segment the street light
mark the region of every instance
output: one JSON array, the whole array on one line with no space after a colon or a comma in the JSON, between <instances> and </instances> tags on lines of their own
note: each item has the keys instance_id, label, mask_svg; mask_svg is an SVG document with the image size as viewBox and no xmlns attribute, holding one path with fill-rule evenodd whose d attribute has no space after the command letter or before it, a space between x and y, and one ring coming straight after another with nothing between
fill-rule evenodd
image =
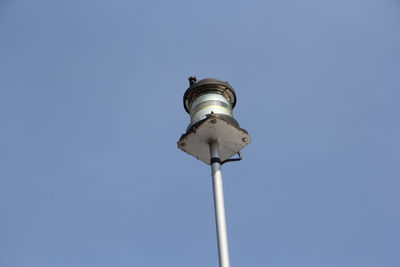
<instances>
[{"instance_id":1,"label":"street light","mask_svg":"<svg viewBox=\"0 0 400 267\"><path fill-rule=\"evenodd\" d=\"M190 114L191 120L185 134L183 134L178 142L178 147L182 150L211 166L213 182L214 203L218 241L219 261L220 267L230 267L229 258L225 212L222 180L221 165L227 162L241 160L240 150L244 148L250 141L250 137L245 129L240 128L238 123L233 117L232 111L236 104L236 94L233 88L229 83L215 79L205 79L197 81L196 77L189 77L190 86L186 91L183 98L184 109ZM232 158L235 154L239 154L239 158Z\"/></svg>"}]
</instances>

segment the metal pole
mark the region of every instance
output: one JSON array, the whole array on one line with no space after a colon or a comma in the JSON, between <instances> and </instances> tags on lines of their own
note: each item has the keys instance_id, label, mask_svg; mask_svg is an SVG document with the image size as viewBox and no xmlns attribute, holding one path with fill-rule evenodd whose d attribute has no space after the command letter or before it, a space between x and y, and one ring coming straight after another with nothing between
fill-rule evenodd
<instances>
[{"instance_id":1,"label":"metal pole","mask_svg":"<svg viewBox=\"0 0 400 267\"><path fill-rule=\"evenodd\" d=\"M227 233L225 212L224 201L223 186L221 168L221 162L219 156L219 143L215 140L210 143L211 166L213 182L214 203L216 223L218 243L219 257L219 263L220 267L230 267L228 245Z\"/></svg>"}]
</instances>

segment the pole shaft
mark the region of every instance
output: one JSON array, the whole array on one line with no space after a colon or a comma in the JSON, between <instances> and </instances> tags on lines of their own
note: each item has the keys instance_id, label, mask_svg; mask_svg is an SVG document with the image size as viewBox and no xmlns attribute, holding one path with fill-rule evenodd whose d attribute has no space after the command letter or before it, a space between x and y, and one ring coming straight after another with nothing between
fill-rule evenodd
<instances>
[{"instance_id":1,"label":"pole shaft","mask_svg":"<svg viewBox=\"0 0 400 267\"><path fill-rule=\"evenodd\" d=\"M224 199L223 186L221 169L221 165L219 160L217 162L213 162L211 166L213 183L214 203L215 214L218 243L219 259L219 263L220 267L230 267L229 256L226 221ZM219 146L218 142L216 140L210 143L210 151L211 159L219 159Z\"/></svg>"}]
</instances>

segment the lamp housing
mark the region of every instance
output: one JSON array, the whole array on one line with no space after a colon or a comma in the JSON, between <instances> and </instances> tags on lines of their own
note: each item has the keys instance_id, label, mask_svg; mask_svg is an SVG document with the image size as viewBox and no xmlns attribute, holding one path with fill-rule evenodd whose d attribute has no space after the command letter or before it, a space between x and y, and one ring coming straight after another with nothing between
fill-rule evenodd
<instances>
[{"instance_id":1,"label":"lamp housing","mask_svg":"<svg viewBox=\"0 0 400 267\"><path fill-rule=\"evenodd\" d=\"M227 82L212 78L209 78L198 81L195 76L189 78L190 87L186 90L183 99L183 104L185 109L190 115L190 122L186 130L178 142L178 147L182 150L192 155L208 164L211 164L210 152L209 147L210 142L217 140L220 147L220 157L222 161L230 158L237 153L250 142L250 137L246 130L240 128L239 123L233 118L233 109L236 104L236 93L232 86Z\"/></svg>"},{"instance_id":2,"label":"lamp housing","mask_svg":"<svg viewBox=\"0 0 400 267\"><path fill-rule=\"evenodd\" d=\"M208 115L213 114L230 122L237 126L239 126L238 122L233 117L233 109L236 104L236 94L232 86L227 82L212 78L203 79L197 82L197 78L193 76L189 78L190 87L186 91L183 98L184 109L190 114L191 121L187 129L188 130L194 125L207 117Z\"/></svg>"}]
</instances>

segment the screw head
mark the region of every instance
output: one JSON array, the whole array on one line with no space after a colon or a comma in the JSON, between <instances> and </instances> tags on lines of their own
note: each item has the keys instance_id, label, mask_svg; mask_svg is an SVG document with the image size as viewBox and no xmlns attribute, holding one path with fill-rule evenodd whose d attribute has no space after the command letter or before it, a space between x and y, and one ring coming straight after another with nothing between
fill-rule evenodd
<instances>
[{"instance_id":1,"label":"screw head","mask_svg":"<svg viewBox=\"0 0 400 267\"><path fill-rule=\"evenodd\" d=\"M216 124L217 122L217 120L215 119L213 119L210 121L212 124Z\"/></svg>"}]
</instances>

